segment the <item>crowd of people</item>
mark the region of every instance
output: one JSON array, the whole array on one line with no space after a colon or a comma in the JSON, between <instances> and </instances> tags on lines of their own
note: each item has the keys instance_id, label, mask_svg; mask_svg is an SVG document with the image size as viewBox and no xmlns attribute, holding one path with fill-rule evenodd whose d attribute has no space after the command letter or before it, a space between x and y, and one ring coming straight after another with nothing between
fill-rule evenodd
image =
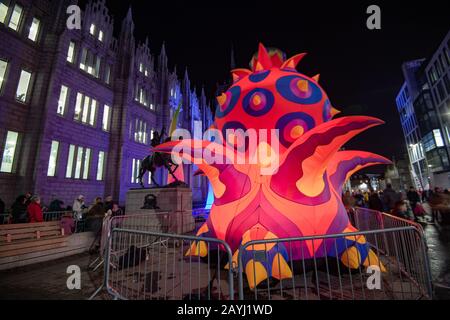
<instances>
[{"instance_id":1,"label":"crowd of people","mask_svg":"<svg viewBox=\"0 0 450 320\"><path fill-rule=\"evenodd\" d=\"M422 221L425 216L426 212L423 206L424 203L428 203L431 209L432 214L430 223L436 220L438 212L442 214L450 213L450 194L449 190L437 187L433 189L425 190L418 190L411 186L407 192L394 190L391 184L387 184L386 188L381 191L362 191L358 190L353 192L347 191L343 194L342 200L346 208L361 207L383 212L390 213L398 217L415 221Z\"/></svg>"},{"instance_id":2,"label":"crowd of people","mask_svg":"<svg viewBox=\"0 0 450 320\"><path fill-rule=\"evenodd\" d=\"M59 213L64 214L64 217L73 219L76 221L86 221L87 228L97 229L99 218L103 219L107 214L112 216L121 215L124 213L118 203L113 200L112 196L105 197L105 201L100 197L96 197L94 201L91 205L86 206L84 196L80 195L74 200L73 205L64 207L64 202L60 200L54 195L52 197L53 199L48 206L43 205L39 195L32 195L29 191L26 194L18 196L7 212L5 202L0 199L0 213L4 218L8 212L8 222L16 224L21 223L29 223L44 222L44 213Z\"/></svg>"}]
</instances>

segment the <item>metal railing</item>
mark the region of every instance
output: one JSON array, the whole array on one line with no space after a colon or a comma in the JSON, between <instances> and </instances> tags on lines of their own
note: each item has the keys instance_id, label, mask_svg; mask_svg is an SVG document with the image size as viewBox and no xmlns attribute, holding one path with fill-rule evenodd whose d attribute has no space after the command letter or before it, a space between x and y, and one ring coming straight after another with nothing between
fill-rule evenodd
<instances>
[{"instance_id":1,"label":"metal railing","mask_svg":"<svg viewBox=\"0 0 450 320\"><path fill-rule=\"evenodd\" d=\"M194 232L196 228L196 221L185 216L191 213L190 212L183 212L164 212L137 214L129 214L111 217L112 216L106 216L103 220L100 243L99 256L88 265L94 271L98 270L104 263L106 259L107 244L112 241L117 241L117 239L110 240L115 235L112 233L112 229L119 228L138 231L157 232L171 234L190 234ZM105 278L102 285L91 297L92 300L106 285L106 281Z\"/></svg>"},{"instance_id":2,"label":"metal railing","mask_svg":"<svg viewBox=\"0 0 450 320\"><path fill-rule=\"evenodd\" d=\"M60 218L66 214L71 213L72 213L72 211L56 211L52 212L43 212L43 219L45 222L52 221L58 221L62 219ZM11 213L3 213L5 214L0 214L0 224L12 224L13 222Z\"/></svg>"},{"instance_id":3,"label":"metal railing","mask_svg":"<svg viewBox=\"0 0 450 320\"><path fill-rule=\"evenodd\" d=\"M45 222L56 221L61 221L62 217L66 215L67 214L71 214L71 215L74 219L74 228L73 233L79 233L86 232L86 219L76 219L74 213L71 211L56 211L52 212L43 212L43 219ZM0 225L14 224L13 223L13 219L11 213L3 213L5 214L0 214Z\"/></svg>"},{"instance_id":4,"label":"metal railing","mask_svg":"<svg viewBox=\"0 0 450 320\"><path fill-rule=\"evenodd\" d=\"M414 227L408 226L379 230L361 231L342 234L281 239L273 239L253 241L247 243L240 248L238 257L239 291L239 299L261 299L265 300L276 299L312 300L329 299L355 300L384 299L394 300L415 299L432 299L432 287L426 247L423 235ZM342 259L350 261L349 250L352 246L344 240L361 241L362 237L368 242L373 253L367 256L368 261L359 261L363 257L360 252L352 253L353 257L357 257L357 264L351 269L342 263ZM270 278L270 274L286 274L286 270L282 271L282 264L277 261L269 261L273 257L268 254L271 248L277 252L283 246L289 258L287 264L291 271L291 276L285 279L277 280ZM266 271L269 276L259 284L255 282L247 283L256 277L256 271L255 262L259 262L263 265L272 265L274 269ZM252 259L243 266L243 254ZM255 272L249 276L244 283L244 273ZM377 279L371 277L378 269L378 286ZM346 243L345 248L337 248L342 247L342 243Z\"/></svg>"},{"instance_id":5,"label":"metal railing","mask_svg":"<svg viewBox=\"0 0 450 320\"><path fill-rule=\"evenodd\" d=\"M57 221L61 220L62 216L66 215L67 214L72 214L73 216L73 212L71 211L55 211L53 212L44 212L43 215L44 221Z\"/></svg>"},{"instance_id":6,"label":"metal railing","mask_svg":"<svg viewBox=\"0 0 450 320\"><path fill-rule=\"evenodd\" d=\"M114 229L108 243L106 254L105 274L106 290L116 299L153 300L189 299L193 300L234 299L233 276L231 269L223 270L226 263L231 264L232 254L228 244L218 239L181 235L122 229ZM185 254L189 249L201 256L208 254L203 258Z\"/></svg>"},{"instance_id":7,"label":"metal railing","mask_svg":"<svg viewBox=\"0 0 450 320\"><path fill-rule=\"evenodd\" d=\"M366 208L356 207L348 212L350 219L352 223L357 229L361 231L368 230L373 230L393 228L410 226L416 228L419 232L423 233L423 229L422 225L413 221L405 219L386 213Z\"/></svg>"}]
</instances>

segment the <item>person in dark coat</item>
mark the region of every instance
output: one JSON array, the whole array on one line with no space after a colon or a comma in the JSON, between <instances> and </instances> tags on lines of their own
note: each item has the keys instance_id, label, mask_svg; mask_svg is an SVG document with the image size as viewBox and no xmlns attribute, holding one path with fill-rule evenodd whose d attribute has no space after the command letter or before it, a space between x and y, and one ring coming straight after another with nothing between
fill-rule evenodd
<instances>
[{"instance_id":1,"label":"person in dark coat","mask_svg":"<svg viewBox=\"0 0 450 320\"><path fill-rule=\"evenodd\" d=\"M52 196L53 199L49 206L48 211L51 212L60 212L64 211L64 203L63 201L56 198L56 196Z\"/></svg>"},{"instance_id":2,"label":"person in dark coat","mask_svg":"<svg viewBox=\"0 0 450 320\"><path fill-rule=\"evenodd\" d=\"M383 198L385 210L390 211L393 209L398 201L398 196L394 189L393 189L391 184L387 184L386 188L383 193Z\"/></svg>"},{"instance_id":3,"label":"person in dark coat","mask_svg":"<svg viewBox=\"0 0 450 320\"><path fill-rule=\"evenodd\" d=\"M105 199L104 208L105 212L109 212L108 211L113 209L114 202L112 196L107 196Z\"/></svg>"},{"instance_id":4,"label":"person in dark coat","mask_svg":"<svg viewBox=\"0 0 450 320\"><path fill-rule=\"evenodd\" d=\"M16 224L21 223L27 223L28 221L27 208L26 202L27 200L25 195L20 195L22 196L17 197L15 201L11 207L11 211L13 222L14 223Z\"/></svg>"},{"instance_id":5,"label":"person in dark coat","mask_svg":"<svg viewBox=\"0 0 450 320\"><path fill-rule=\"evenodd\" d=\"M383 211L383 205L381 200L377 192L373 191L371 191L371 193L369 197L369 208L373 210L375 210L381 212Z\"/></svg>"},{"instance_id":6,"label":"person in dark coat","mask_svg":"<svg viewBox=\"0 0 450 320\"><path fill-rule=\"evenodd\" d=\"M416 204L420 202L420 197L418 193L412 185L407 193L407 199L409 200L412 210L414 210L416 206Z\"/></svg>"},{"instance_id":7,"label":"person in dark coat","mask_svg":"<svg viewBox=\"0 0 450 320\"><path fill-rule=\"evenodd\" d=\"M0 198L0 214L4 214L5 212L5 205L4 201Z\"/></svg>"}]
</instances>

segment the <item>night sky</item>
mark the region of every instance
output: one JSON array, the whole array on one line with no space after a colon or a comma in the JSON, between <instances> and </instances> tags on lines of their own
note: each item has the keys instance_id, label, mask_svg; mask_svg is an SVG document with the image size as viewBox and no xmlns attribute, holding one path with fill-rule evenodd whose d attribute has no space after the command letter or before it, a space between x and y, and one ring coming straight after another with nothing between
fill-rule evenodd
<instances>
[{"instance_id":1,"label":"night sky","mask_svg":"<svg viewBox=\"0 0 450 320\"><path fill-rule=\"evenodd\" d=\"M406 152L403 136L395 104L395 98L402 83L401 64L406 61L429 56L435 51L450 28L449 9L446 1L426 1L422 6L412 1L367 2L361 1L295 1L290 2L274 1L269 2L257 1L210 1L205 3L186 1L179 3L172 1L128 1L106 0L118 28L130 5L132 6L137 38L143 41L148 35L152 52L159 55L162 42L165 41L170 67L177 65L178 75L183 76L186 65L193 85L200 89L204 84L207 95L212 98L216 90L216 84L228 80L230 65L230 49L234 47L236 66L246 68L259 43L283 50L288 56L307 51L307 56L299 65L299 71L310 76L320 73L322 86L328 94L333 105L343 111L343 115L359 114L374 116L385 120L386 124L377 128L373 128L353 139L346 147L375 152L388 157L399 157ZM371 4L380 5L382 14L382 30L371 31L366 28L366 8Z\"/></svg>"}]
</instances>

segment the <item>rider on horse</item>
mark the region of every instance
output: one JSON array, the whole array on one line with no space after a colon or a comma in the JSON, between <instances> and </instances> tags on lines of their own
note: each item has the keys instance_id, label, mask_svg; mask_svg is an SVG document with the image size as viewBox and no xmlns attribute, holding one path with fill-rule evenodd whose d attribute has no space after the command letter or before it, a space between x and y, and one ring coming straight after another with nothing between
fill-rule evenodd
<instances>
[{"instance_id":1,"label":"rider on horse","mask_svg":"<svg viewBox=\"0 0 450 320\"><path fill-rule=\"evenodd\" d=\"M154 177L155 172L158 167L165 167L172 176L177 182L179 181L174 173L177 169L179 165L173 162L170 154L161 153L157 152L153 152L153 154L146 157L142 162L141 166L139 170L139 174L137 178L140 183L142 187L144 187L143 180L144 175L148 170L151 174L151 180L155 185L159 186ZM161 141L165 133L165 129L163 126L161 133L155 131L151 140L151 146L155 147L161 144ZM165 140L170 142L170 136Z\"/></svg>"}]
</instances>

